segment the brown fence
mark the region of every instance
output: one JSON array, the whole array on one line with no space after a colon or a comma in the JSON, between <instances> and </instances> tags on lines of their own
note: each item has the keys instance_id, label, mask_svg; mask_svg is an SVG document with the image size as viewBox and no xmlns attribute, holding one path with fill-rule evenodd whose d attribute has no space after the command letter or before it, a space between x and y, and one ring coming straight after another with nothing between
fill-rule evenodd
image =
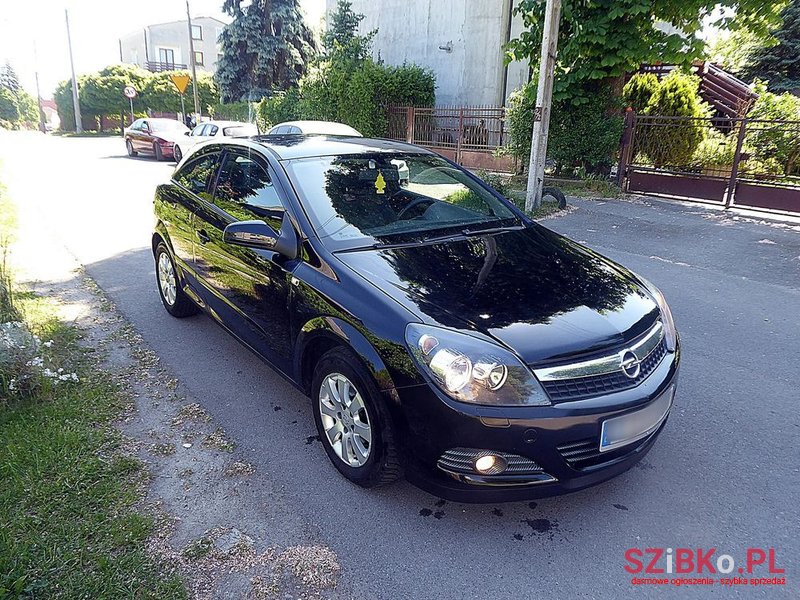
<instances>
[{"instance_id":1,"label":"brown fence","mask_svg":"<svg viewBox=\"0 0 800 600\"><path fill-rule=\"evenodd\" d=\"M709 201L729 207L734 206L796 213L800 213L800 121L774 121L740 118L701 118L640 116L628 112L623 138L619 172L620 184L628 191L662 195L680 199Z\"/></svg>"},{"instance_id":2,"label":"brown fence","mask_svg":"<svg viewBox=\"0 0 800 600\"><path fill-rule=\"evenodd\" d=\"M506 108L501 106L484 106L462 107L449 106L433 107L387 106L388 128L388 138L412 143L429 148L464 166L471 168L510 172L515 170L514 160L509 156L500 154L498 150L506 146L509 140L507 125Z\"/></svg>"}]
</instances>

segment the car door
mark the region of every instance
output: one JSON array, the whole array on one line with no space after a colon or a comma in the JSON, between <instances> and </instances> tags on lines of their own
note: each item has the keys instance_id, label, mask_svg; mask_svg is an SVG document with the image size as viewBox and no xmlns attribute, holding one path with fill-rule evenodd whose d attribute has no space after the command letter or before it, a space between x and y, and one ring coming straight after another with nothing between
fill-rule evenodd
<instances>
[{"instance_id":1,"label":"car door","mask_svg":"<svg viewBox=\"0 0 800 600\"><path fill-rule=\"evenodd\" d=\"M203 298L224 325L278 368L286 373L291 371L291 346L289 302L291 272L298 260L289 261L276 252L227 244L223 240L223 229L231 222L256 219L264 220L276 230L280 230L285 205L265 160L243 151L229 149L223 157L214 189L213 202L202 202L196 214L195 227L197 231L194 253L195 268L202 287Z\"/></svg>"},{"instance_id":2,"label":"car door","mask_svg":"<svg viewBox=\"0 0 800 600\"><path fill-rule=\"evenodd\" d=\"M143 120L138 131L137 130L135 149L138 151L148 152L152 153L153 149L152 145L153 139L151 132L151 126L148 120Z\"/></svg>"},{"instance_id":3,"label":"car door","mask_svg":"<svg viewBox=\"0 0 800 600\"><path fill-rule=\"evenodd\" d=\"M213 181L221 154L221 148L205 148L193 156L175 173L169 186L161 186L157 197L162 203L157 212L165 226L172 246L173 252L181 268L193 275L193 256L196 231L194 227L194 215L202 201L211 202L210 187Z\"/></svg>"}]
</instances>

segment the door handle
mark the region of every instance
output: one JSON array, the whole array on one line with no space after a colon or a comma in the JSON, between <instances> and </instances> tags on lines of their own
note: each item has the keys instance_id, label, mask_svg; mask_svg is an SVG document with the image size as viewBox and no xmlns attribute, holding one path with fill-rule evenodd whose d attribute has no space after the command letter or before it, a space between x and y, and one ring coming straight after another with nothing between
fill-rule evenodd
<instances>
[{"instance_id":1,"label":"door handle","mask_svg":"<svg viewBox=\"0 0 800 600\"><path fill-rule=\"evenodd\" d=\"M196 233L199 240L201 244L205 244L209 242L210 238L205 230L197 230Z\"/></svg>"}]
</instances>

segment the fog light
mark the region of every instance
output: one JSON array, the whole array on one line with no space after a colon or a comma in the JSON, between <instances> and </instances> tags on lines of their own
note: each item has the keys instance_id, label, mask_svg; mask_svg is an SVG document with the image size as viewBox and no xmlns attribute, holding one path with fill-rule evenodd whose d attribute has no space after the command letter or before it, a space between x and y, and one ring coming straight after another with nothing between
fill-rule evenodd
<instances>
[{"instance_id":1,"label":"fog light","mask_svg":"<svg viewBox=\"0 0 800 600\"><path fill-rule=\"evenodd\" d=\"M503 472L507 466L505 459L500 456L489 454L477 458L475 462L475 469L482 474L498 474Z\"/></svg>"}]
</instances>

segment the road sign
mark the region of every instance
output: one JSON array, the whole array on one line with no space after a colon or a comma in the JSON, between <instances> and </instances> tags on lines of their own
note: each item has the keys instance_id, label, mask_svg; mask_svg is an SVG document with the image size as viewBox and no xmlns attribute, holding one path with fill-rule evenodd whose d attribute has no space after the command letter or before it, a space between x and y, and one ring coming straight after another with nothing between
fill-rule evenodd
<instances>
[{"instance_id":1,"label":"road sign","mask_svg":"<svg viewBox=\"0 0 800 600\"><path fill-rule=\"evenodd\" d=\"M136 89L131 85L129 85L125 87L123 92L126 98L132 99L136 97L137 93Z\"/></svg>"},{"instance_id":2,"label":"road sign","mask_svg":"<svg viewBox=\"0 0 800 600\"><path fill-rule=\"evenodd\" d=\"M181 95L187 90L188 84L191 79L189 75L179 74L170 74L170 78L173 83Z\"/></svg>"}]
</instances>

